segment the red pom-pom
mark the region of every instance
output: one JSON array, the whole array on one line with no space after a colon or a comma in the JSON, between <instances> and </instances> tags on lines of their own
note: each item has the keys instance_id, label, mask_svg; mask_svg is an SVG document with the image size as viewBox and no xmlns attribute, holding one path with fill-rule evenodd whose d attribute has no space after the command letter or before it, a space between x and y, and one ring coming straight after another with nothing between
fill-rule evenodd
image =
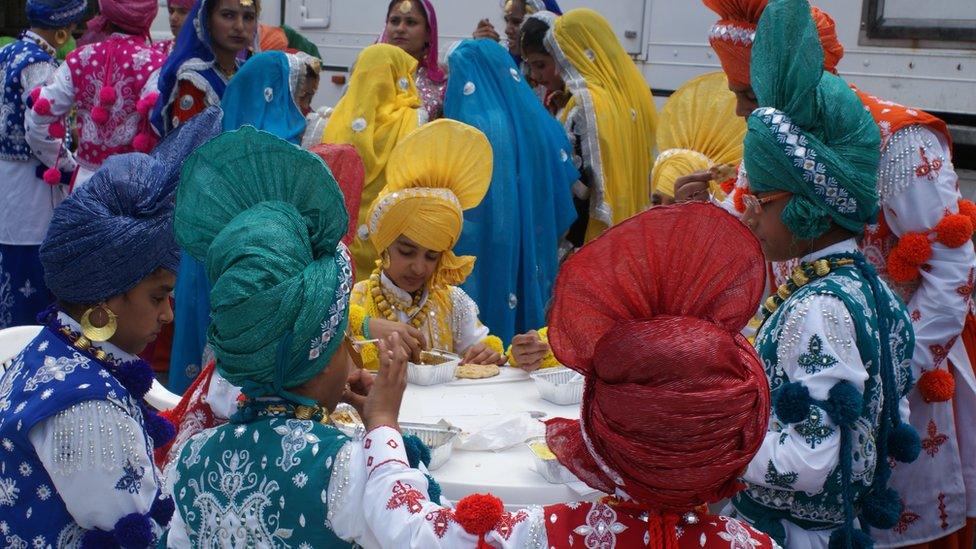
<instances>
[{"instance_id":1,"label":"red pom-pom","mask_svg":"<svg viewBox=\"0 0 976 549\"><path fill-rule=\"evenodd\" d=\"M720 183L720 187L726 195L727 195L733 191L735 187L736 179L735 177L731 177Z\"/></svg>"},{"instance_id":2,"label":"red pom-pom","mask_svg":"<svg viewBox=\"0 0 976 549\"><path fill-rule=\"evenodd\" d=\"M932 250L928 235L923 233L906 233L901 237L896 245L895 249L899 250L905 260L910 264L916 266L920 266L925 263L931 258Z\"/></svg>"},{"instance_id":3,"label":"red pom-pom","mask_svg":"<svg viewBox=\"0 0 976 549\"><path fill-rule=\"evenodd\" d=\"M101 125L106 123L109 118L109 114L108 110L100 106L95 106L91 111L91 115L92 119L96 124Z\"/></svg>"},{"instance_id":4,"label":"red pom-pom","mask_svg":"<svg viewBox=\"0 0 976 549\"><path fill-rule=\"evenodd\" d=\"M37 101L40 96L41 91L41 87L36 87L30 91L29 96L30 99L32 104L36 104Z\"/></svg>"},{"instance_id":5,"label":"red pom-pom","mask_svg":"<svg viewBox=\"0 0 976 549\"><path fill-rule=\"evenodd\" d=\"M976 229L976 204L968 200L962 199L958 201L958 206L959 214L969 217L975 229Z\"/></svg>"},{"instance_id":6,"label":"red pom-pom","mask_svg":"<svg viewBox=\"0 0 976 549\"><path fill-rule=\"evenodd\" d=\"M48 132L51 137L57 139L63 139L66 135L66 131L65 127L61 121L56 121L49 125L49 129Z\"/></svg>"},{"instance_id":7,"label":"red pom-pom","mask_svg":"<svg viewBox=\"0 0 976 549\"><path fill-rule=\"evenodd\" d=\"M34 112L42 116L51 116L51 102L46 98L42 97L38 97L34 104L33 108Z\"/></svg>"},{"instance_id":8,"label":"red pom-pom","mask_svg":"<svg viewBox=\"0 0 976 549\"><path fill-rule=\"evenodd\" d=\"M61 172L57 168L51 167L44 171L43 176L43 180L48 184L52 186L59 184L61 180Z\"/></svg>"},{"instance_id":9,"label":"red pom-pom","mask_svg":"<svg viewBox=\"0 0 976 549\"><path fill-rule=\"evenodd\" d=\"M504 511L504 506L501 500L490 494L474 494L465 497L458 502L455 511L455 517L458 523L469 533L480 537L492 530L500 519Z\"/></svg>"},{"instance_id":10,"label":"red pom-pom","mask_svg":"<svg viewBox=\"0 0 976 549\"><path fill-rule=\"evenodd\" d=\"M154 92L140 99L137 103L137 111L143 118L147 117L154 106L159 96L159 92Z\"/></svg>"},{"instance_id":11,"label":"red pom-pom","mask_svg":"<svg viewBox=\"0 0 976 549\"><path fill-rule=\"evenodd\" d=\"M935 369L923 373L919 378L917 384L918 389L923 398L927 403L948 401L953 397L955 389L955 382L953 377L949 372L939 369Z\"/></svg>"},{"instance_id":12,"label":"red pom-pom","mask_svg":"<svg viewBox=\"0 0 976 549\"><path fill-rule=\"evenodd\" d=\"M746 208L745 204L743 200L743 196L748 192L748 189L741 187L740 188L736 188L733 194L733 204L736 210L740 213L745 213Z\"/></svg>"},{"instance_id":13,"label":"red pom-pom","mask_svg":"<svg viewBox=\"0 0 976 549\"><path fill-rule=\"evenodd\" d=\"M146 153L151 151L155 144L155 139L150 133L138 133L135 137L132 143L134 149L139 152Z\"/></svg>"},{"instance_id":14,"label":"red pom-pom","mask_svg":"<svg viewBox=\"0 0 976 549\"><path fill-rule=\"evenodd\" d=\"M886 270L890 278L895 282L902 283L906 283L916 279L920 276L919 267L907 260L903 250L896 247L889 254L886 261Z\"/></svg>"},{"instance_id":15,"label":"red pom-pom","mask_svg":"<svg viewBox=\"0 0 976 549\"><path fill-rule=\"evenodd\" d=\"M102 86L99 91L99 101L101 105L106 106L110 106L114 104L117 100L117 93L113 86Z\"/></svg>"},{"instance_id":16,"label":"red pom-pom","mask_svg":"<svg viewBox=\"0 0 976 549\"><path fill-rule=\"evenodd\" d=\"M973 224L971 220L968 216L960 214L948 214L939 222L935 228L936 235L939 242L951 248L957 248L969 241L973 234Z\"/></svg>"}]
</instances>

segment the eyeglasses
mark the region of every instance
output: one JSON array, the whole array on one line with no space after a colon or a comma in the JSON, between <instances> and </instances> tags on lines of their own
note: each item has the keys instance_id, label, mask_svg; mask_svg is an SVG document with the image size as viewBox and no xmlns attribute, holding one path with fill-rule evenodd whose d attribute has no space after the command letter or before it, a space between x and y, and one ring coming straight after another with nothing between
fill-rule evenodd
<instances>
[{"instance_id":1,"label":"eyeglasses","mask_svg":"<svg viewBox=\"0 0 976 549\"><path fill-rule=\"evenodd\" d=\"M783 198L792 196L791 191L779 191L760 197L750 193L743 194L742 199L746 209L742 217L753 217L762 213L762 206L769 203Z\"/></svg>"}]
</instances>

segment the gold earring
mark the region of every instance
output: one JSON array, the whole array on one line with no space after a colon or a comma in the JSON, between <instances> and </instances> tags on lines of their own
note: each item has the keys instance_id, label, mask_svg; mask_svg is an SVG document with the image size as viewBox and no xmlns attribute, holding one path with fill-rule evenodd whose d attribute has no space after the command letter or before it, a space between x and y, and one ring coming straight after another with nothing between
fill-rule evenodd
<instances>
[{"instance_id":1,"label":"gold earring","mask_svg":"<svg viewBox=\"0 0 976 549\"><path fill-rule=\"evenodd\" d=\"M93 342L101 342L109 340L116 333L117 327L117 316L104 304L100 304L85 311L80 321L80 323L84 337Z\"/></svg>"},{"instance_id":2,"label":"gold earring","mask_svg":"<svg viewBox=\"0 0 976 549\"><path fill-rule=\"evenodd\" d=\"M389 268L391 264L390 259L388 252L384 251L381 255L381 268L385 270L385 269L389 269Z\"/></svg>"},{"instance_id":3,"label":"gold earring","mask_svg":"<svg viewBox=\"0 0 976 549\"><path fill-rule=\"evenodd\" d=\"M55 32L55 40L58 44L58 47L62 46L69 40L70 36L69 32L64 29L60 29Z\"/></svg>"}]
</instances>

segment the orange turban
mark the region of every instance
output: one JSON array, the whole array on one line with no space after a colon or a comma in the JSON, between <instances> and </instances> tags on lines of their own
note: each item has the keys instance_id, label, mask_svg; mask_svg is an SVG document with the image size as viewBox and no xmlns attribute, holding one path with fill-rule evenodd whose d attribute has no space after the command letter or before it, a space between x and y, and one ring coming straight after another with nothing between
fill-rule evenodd
<instances>
[{"instance_id":1,"label":"orange turban","mask_svg":"<svg viewBox=\"0 0 976 549\"><path fill-rule=\"evenodd\" d=\"M719 15L720 19L711 29L709 33L710 44L720 59L722 67L730 83L737 86L750 86L750 66L751 50L757 24L768 0L703 0L704 4ZM828 14L812 6L811 12L817 28L824 54L824 70L836 74L836 66L843 56L844 50L837 37L834 21Z\"/></svg>"}]
</instances>

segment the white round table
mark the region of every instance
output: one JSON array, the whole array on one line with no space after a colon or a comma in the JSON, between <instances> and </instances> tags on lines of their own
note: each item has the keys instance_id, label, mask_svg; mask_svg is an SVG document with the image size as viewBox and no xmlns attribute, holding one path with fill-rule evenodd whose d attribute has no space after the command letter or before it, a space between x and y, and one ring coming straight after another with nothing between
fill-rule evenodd
<instances>
[{"instance_id":1,"label":"white round table","mask_svg":"<svg viewBox=\"0 0 976 549\"><path fill-rule=\"evenodd\" d=\"M514 413L525 412L543 412L546 419L553 417L579 418L579 405L559 406L542 399L539 395L534 383L524 371L502 366L502 375L484 380L456 380L449 383L431 386L407 385L399 419L403 422L436 423L442 419L459 426L496 421ZM520 443L501 451L467 451L456 448L447 462L430 474L441 484L443 496L455 502L466 495L476 493L491 493L501 499L509 509L581 500L581 495L565 484L551 484L533 469L533 454L525 444Z\"/></svg>"}]
</instances>

